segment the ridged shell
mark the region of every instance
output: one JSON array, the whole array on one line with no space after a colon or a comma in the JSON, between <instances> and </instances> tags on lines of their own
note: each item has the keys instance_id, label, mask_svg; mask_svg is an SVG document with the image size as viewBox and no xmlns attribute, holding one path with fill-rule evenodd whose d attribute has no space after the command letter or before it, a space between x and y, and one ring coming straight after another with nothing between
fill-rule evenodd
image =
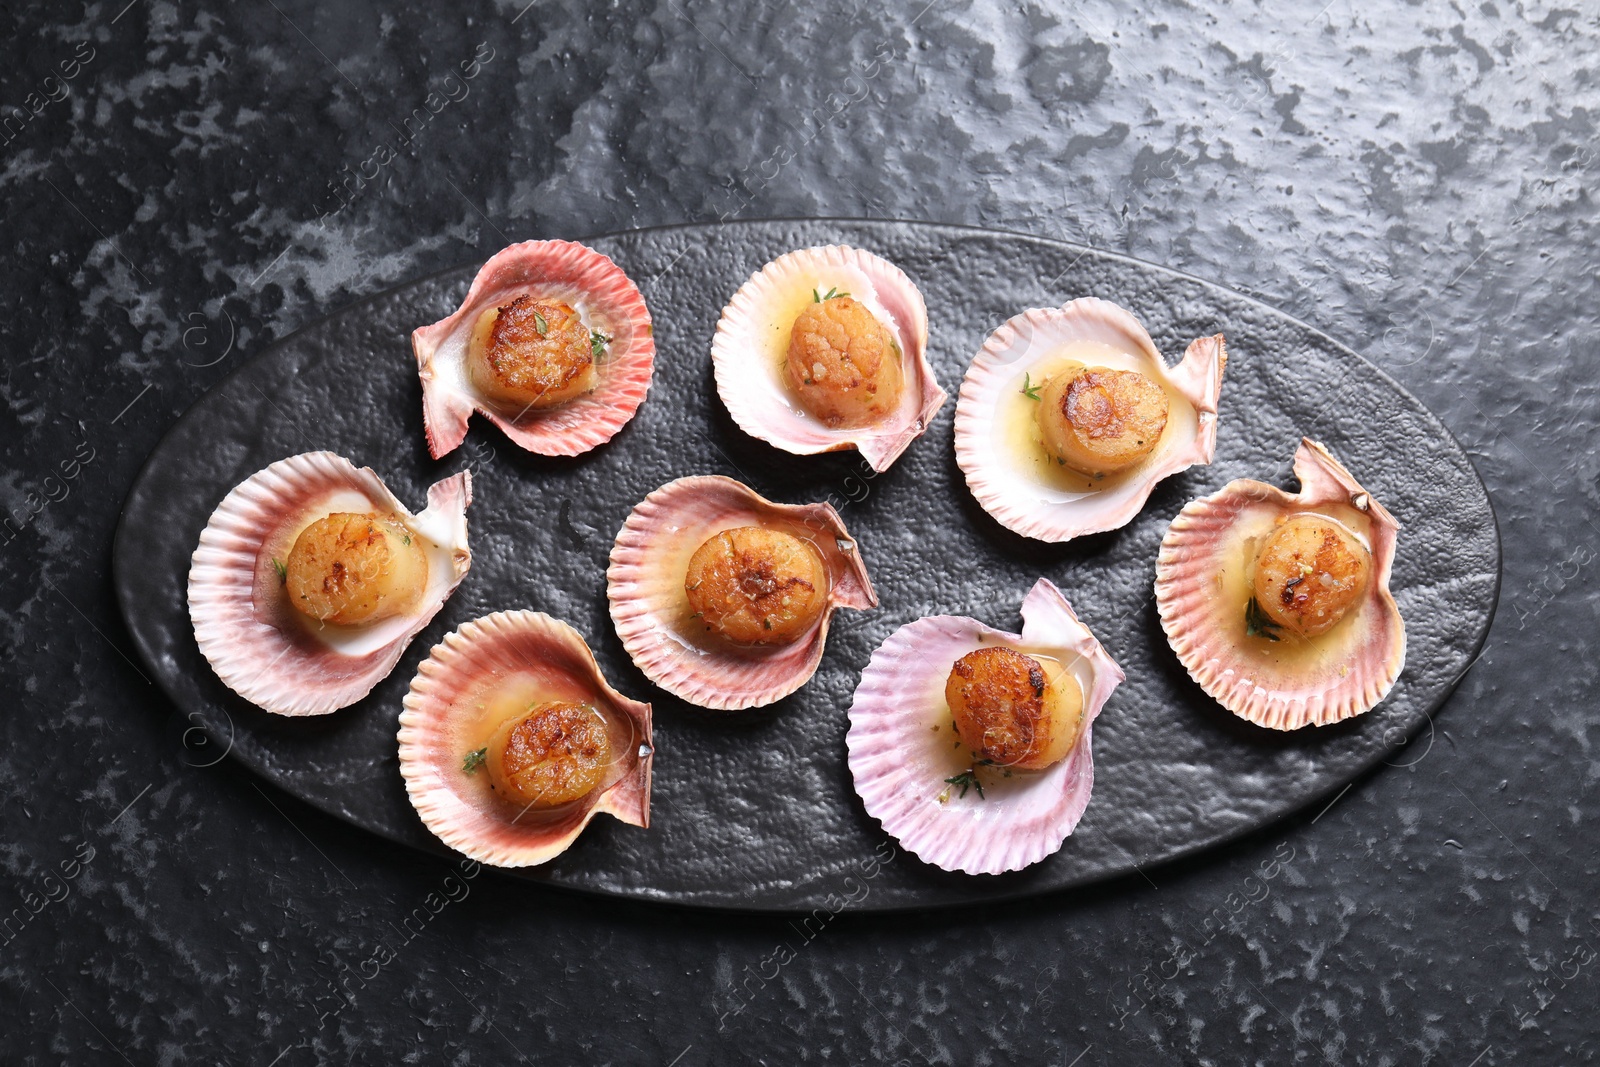
<instances>
[{"instance_id":1,"label":"ridged shell","mask_svg":"<svg viewBox=\"0 0 1600 1067\"><path fill-rule=\"evenodd\" d=\"M545 863L567 849L597 813L606 812L631 825L648 828L653 752L651 706L620 694L607 683L583 638L572 627L543 613L510 610L473 620L446 636L421 664L404 700L398 736L400 768L410 800L426 826L447 845L477 861L507 868ZM485 743L483 724L474 721L478 698L507 682L525 682L595 706L613 726L615 762L606 783L578 801L547 813L519 812L489 790L487 770L465 771L465 756Z\"/></svg>"},{"instance_id":2,"label":"ridged shell","mask_svg":"<svg viewBox=\"0 0 1600 1067\"><path fill-rule=\"evenodd\" d=\"M476 410L494 422L514 443L533 453L558 456L579 455L611 439L630 420L644 400L652 378L655 349L651 317L639 289L610 258L578 242L551 240L515 243L490 258L478 272L462 305L447 318L413 331L412 342L422 386L425 431L431 455L436 459L455 449L466 436L470 414ZM507 303L521 295L562 299L577 309L588 326L612 338L600 368L600 383L594 391L553 408L513 410L479 394L467 370L467 345L479 313L491 306Z\"/></svg>"},{"instance_id":3,"label":"ridged shell","mask_svg":"<svg viewBox=\"0 0 1600 1067\"><path fill-rule=\"evenodd\" d=\"M427 626L470 567L465 511L471 500L470 472L461 472L431 486L426 511L413 516L370 468L356 468L350 461L329 451L303 453L274 463L232 489L213 513L194 552L188 580L188 603L198 646L222 681L241 696L269 712L294 716L327 714L362 699L391 670L416 633ZM392 514L426 543L430 567L428 587L418 611L360 628L315 629L288 605L272 561L284 559L301 529L335 510Z\"/></svg>"},{"instance_id":4,"label":"ridged shell","mask_svg":"<svg viewBox=\"0 0 1600 1067\"><path fill-rule=\"evenodd\" d=\"M1155 590L1161 622L1170 644L1192 678L1212 697L1239 717L1279 731L1333 723L1367 711L1387 695L1403 668L1406 645L1404 624L1389 587L1398 523L1321 444L1305 437L1297 451L1293 467L1302 489L1295 495L1254 480L1235 480L1213 495L1191 501L1173 521L1160 547ZM1333 641L1333 656L1306 677L1246 655L1243 614L1214 595L1226 559L1245 553L1240 540L1251 526L1289 512L1311 511L1334 504L1349 505L1370 519L1367 537L1372 557L1372 578L1359 611L1313 641Z\"/></svg>"},{"instance_id":5,"label":"ridged shell","mask_svg":"<svg viewBox=\"0 0 1600 1067\"><path fill-rule=\"evenodd\" d=\"M1022 634L997 631L973 619L956 616L925 617L900 627L875 651L858 684L849 714L848 764L866 811L911 852L942 869L990 875L1024 868L1059 850L1086 810L1093 783L1092 722L1124 676L1053 583L1041 577L1021 603ZM1063 760L1042 771L987 776L983 798L973 791L962 797L944 782L969 767L971 757L955 751L944 687L953 662L975 649L999 645L1029 654L1056 656L1071 670L1083 689L1087 719L1077 744Z\"/></svg>"},{"instance_id":6,"label":"ridged shell","mask_svg":"<svg viewBox=\"0 0 1600 1067\"><path fill-rule=\"evenodd\" d=\"M636 665L653 683L694 705L719 710L740 710L769 704L795 691L812 677L821 658L832 613L838 607L866 609L878 604L858 549L835 509L826 504L788 505L771 502L736 480L718 475L680 478L655 490L634 508L615 539L607 572L607 595L617 634ZM759 648L733 648L701 642L684 622L684 587L688 559L704 540L723 530L747 525L775 526L808 540L820 552L830 578L828 605L816 627L793 644Z\"/></svg>"},{"instance_id":7,"label":"ridged shell","mask_svg":"<svg viewBox=\"0 0 1600 1067\"><path fill-rule=\"evenodd\" d=\"M1098 298L1081 298L1058 308L1032 309L1014 316L991 334L964 376L956 408L955 441L957 460L976 499L996 521L1021 535L1053 543L1120 527L1137 515L1158 481L1196 464L1210 464L1214 453L1217 409L1227 351L1221 334L1192 341L1179 365L1169 368L1142 325L1126 310ZM1018 434L1005 416L1033 418L1033 412L1005 402L1022 394L1026 375L1066 345L1077 341L1111 345L1125 354L1118 368L1138 371L1166 386L1171 405L1167 428L1155 451L1131 471L1107 477L1104 485L1087 492L1052 481L1045 455L1021 457L1009 443Z\"/></svg>"},{"instance_id":8,"label":"ridged shell","mask_svg":"<svg viewBox=\"0 0 1600 1067\"><path fill-rule=\"evenodd\" d=\"M712 352L717 389L730 415L745 433L790 453L805 455L856 448L876 472L887 470L914 439L924 433L947 397L926 358L928 323L924 299L909 278L895 265L871 253L843 246L825 246L786 253L751 276L725 307L715 333ZM867 307L890 331L900 346L906 372L901 406L878 426L835 430L793 403L780 369L795 317L813 300L813 289L825 294L831 287L844 291Z\"/></svg>"}]
</instances>

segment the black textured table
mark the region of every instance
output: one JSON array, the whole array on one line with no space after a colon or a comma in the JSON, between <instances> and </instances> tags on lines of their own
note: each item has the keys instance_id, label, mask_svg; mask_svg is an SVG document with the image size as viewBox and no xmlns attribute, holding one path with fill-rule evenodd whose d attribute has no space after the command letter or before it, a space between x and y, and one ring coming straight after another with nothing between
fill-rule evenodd
<instances>
[{"instance_id":1,"label":"black textured table","mask_svg":"<svg viewBox=\"0 0 1600 1067\"><path fill-rule=\"evenodd\" d=\"M1034 1063L1563 1063L1595 1060L1600 961L1591 657L1600 520L1594 392L1596 17L1560 8L1310 5L1300 9L1089 6L1070 14L994 5L721 10L699 3L591 11L578 3L430 8L239 4L198 11L149 0L8 12L0 90L5 239L2 652L5 684L0 990L6 1062ZM1193 274L1280 308L1355 348L1417 395L1464 445L1490 489L1505 550L1501 610L1480 658L1424 728L1345 792L1233 844L1094 888L921 915L741 916L588 897L456 866L354 829L263 783L217 752L151 681L115 608L108 558L120 504L141 463L174 419L245 358L346 304L531 236L578 236L669 223L789 216L917 218L1014 230L1128 254Z\"/></svg>"}]
</instances>

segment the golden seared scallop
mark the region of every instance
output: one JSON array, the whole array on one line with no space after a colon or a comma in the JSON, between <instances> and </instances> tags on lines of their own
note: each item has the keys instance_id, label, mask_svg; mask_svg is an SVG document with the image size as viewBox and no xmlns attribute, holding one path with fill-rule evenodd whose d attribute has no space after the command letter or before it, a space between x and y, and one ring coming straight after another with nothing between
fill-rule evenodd
<instances>
[{"instance_id":1,"label":"golden seared scallop","mask_svg":"<svg viewBox=\"0 0 1600 1067\"><path fill-rule=\"evenodd\" d=\"M525 715L508 720L496 732L483 756L492 789L510 801L534 810L561 806L590 794L602 781L611 759L611 743L605 720L595 708L576 702L553 701L535 705Z\"/></svg>"},{"instance_id":2,"label":"golden seared scallop","mask_svg":"<svg viewBox=\"0 0 1600 1067\"><path fill-rule=\"evenodd\" d=\"M864 305L847 295L814 301L794 321L784 367L789 388L806 410L832 428L856 428L875 422L897 409L904 381L900 347L882 323Z\"/></svg>"},{"instance_id":3,"label":"golden seared scallop","mask_svg":"<svg viewBox=\"0 0 1600 1067\"><path fill-rule=\"evenodd\" d=\"M1315 637L1331 629L1358 603L1367 586L1372 567L1371 553L1350 531L1337 521L1313 514L1301 514L1284 519L1262 543L1254 559L1253 591L1258 608L1275 624L1303 637Z\"/></svg>"},{"instance_id":4,"label":"golden seared scallop","mask_svg":"<svg viewBox=\"0 0 1600 1067\"><path fill-rule=\"evenodd\" d=\"M1093 476L1114 473L1138 463L1154 450L1166 426L1169 408L1168 396L1158 384L1139 372L1098 367L1078 367L1052 376L1041 389L1037 417L1044 445L1049 452L1074 470Z\"/></svg>"},{"instance_id":5,"label":"golden seared scallop","mask_svg":"<svg viewBox=\"0 0 1600 1067\"><path fill-rule=\"evenodd\" d=\"M1079 686L1054 660L1049 662L1002 647L983 647L957 659L946 681L945 694L961 743L984 760L1000 766L1028 770L1041 770L1059 761L1073 748L1083 724L1083 695Z\"/></svg>"},{"instance_id":6,"label":"golden seared scallop","mask_svg":"<svg viewBox=\"0 0 1600 1067\"><path fill-rule=\"evenodd\" d=\"M373 513L338 512L314 521L299 534L284 564L284 581L290 603L300 612L318 621L352 626L373 623L413 610L421 601L427 586L429 573L426 553L406 526L391 517Z\"/></svg>"},{"instance_id":7,"label":"golden seared scallop","mask_svg":"<svg viewBox=\"0 0 1600 1067\"><path fill-rule=\"evenodd\" d=\"M759 645L790 643L808 632L821 617L828 604L829 579L818 549L805 540L788 532L754 525L722 531L706 539L694 552L687 567L684 588L690 607L705 630L736 644Z\"/></svg>"},{"instance_id":8,"label":"golden seared scallop","mask_svg":"<svg viewBox=\"0 0 1600 1067\"><path fill-rule=\"evenodd\" d=\"M524 294L507 305L484 310L473 333L468 352L469 371L476 386L492 398L537 409L559 405L593 390L599 382L595 351L595 336L572 306L556 300L536 300Z\"/></svg>"}]
</instances>

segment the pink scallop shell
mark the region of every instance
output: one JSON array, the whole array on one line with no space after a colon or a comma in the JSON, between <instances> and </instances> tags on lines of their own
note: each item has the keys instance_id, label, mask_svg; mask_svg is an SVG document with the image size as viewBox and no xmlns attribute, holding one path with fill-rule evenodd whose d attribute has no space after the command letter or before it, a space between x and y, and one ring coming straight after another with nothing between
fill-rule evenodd
<instances>
[{"instance_id":1,"label":"pink scallop shell","mask_svg":"<svg viewBox=\"0 0 1600 1067\"><path fill-rule=\"evenodd\" d=\"M493 256L480 268L462 305L447 318L413 331L412 341L422 385L425 430L430 453L436 459L455 449L466 436L470 414L476 410L491 420L516 444L533 453L557 456L579 455L611 439L633 416L646 397L652 377L655 350L651 316L637 287L610 258L578 242L552 240L515 243ZM512 411L482 396L471 382L466 363L467 345L478 315L487 308L526 294L563 299L578 309L591 328L612 337L597 389L555 408Z\"/></svg>"},{"instance_id":2,"label":"pink scallop shell","mask_svg":"<svg viewBox=\"0 0 1600 1067\"><path fill-rule=\"evenodd\" d=\"M1127 310L1098 298L1081 298L1059 308L1031 309L1011 318L991 334L965 374L959 395L955 421L955 454L972 493L988 513L1007 528L1028 537L1053 543L1122 527L1138 514L1158 481L1196 464L1210 464L1214 453L1218 402L1227 355L1222 334L1192 341L1179 365L1169 368L1142 325ZM1049 492L1007 461L994 442L1002 398L1020 387L1025 369L1051 349L1076 340L1110 343L1140 359L1148 376L1166 382L1194 409L1195 427L1191 436L1165 441L1142 466L1111 487L1076 495Z\"/></svg>"},{"instance_id":3,"label":"pink scallop shell","mask_svg":"<svg viewBox=\"0 0 1600 1067\"><path fill-rule=\"evenodd\" d=\"M219 504L201 535L188 576L189 609L199 647L223 683L266 711L293 716L327 714L360 700L389 673L413 637L430 622L471 567L465 512L471 500L470 472L461 472L431 486L426 510L414 517L370 468L358 468L338 454L322 451L300 454L274 463L241 483ZM359 631L344 627L321 634L304 623L277 593L280 586L271 561L285 557L300 529L317 518L340 510L391 513L422 538L429 549L430 576L425 598L416 614L385 620Z\"/></svg>"},{"instance_id":4,"label":"pink scallop shell","mask_svg":"<svg viewBox=\"0 0 1600 1067\"><path fill-rule=\"evenodd\" d=\"M616 537L607 572L607 594L616 631L635 664L655 684L690 703L717 710L740 710L769 704L795 691L812 677L820 661L833 611L839 607L867 609L878 603L856 544L830 504L788 505L771 502L734 479L717 475L680 478L655 490L634 508ZM819 623L802 639L782 647L729 649L696 646L692 636L677 631L687 557L709 536L742 525L779 525L811 542L821 554L831 579L829 603Z\"/></svg>"},{"instance_id":5,"label":"pink scallop shell","mask_svg":"<svg viewBox=\"0 0 1600 1067\"><path fill-rule=\"evenodd\" d=\"M714 336L712 353L717 389L730 415L745 433L790 453L805 455L856 448L875 471L886 471L911 443L925 431L947 398L926 357L928 326L925 302L915 285L897 266L871 253L843 246L829 246L792 251L769 263L744 283L724 309ZM890 330L917 372L909 377L902 404L881 426L834 430L793 405L776 363L764 357L777 330L786 340L791 322L778 322L776 308L819 287L824 292L835 286L866 305Z\"/></svg>"},{"instance_id":6,"label":"pink scallop shell","mask_svg":"<svg viewBox=\"0 0 1600 1067\"><path fill-rule=\"evenodd\" d=\"M570 626L543 613L511 610L470 621L445 637L421 664L404 700L398 736L400 766L410 800L428 829L450 847L480 862L507 868L545 863L567 849L597 813L605 812L633 826L648 827L653 751L651 705L625 697L607 683L583 638ZM480 745L482 738L464 736L462 708L487 684L514 676L580 691L612 721L628 724L631 740L617 747L619 757L607 784L578 801L548 813L519 813L487 790L485 772L466 773L463 764L466 754Z\"/></svg>"},{"instance_id":7,"label":"pink scallop shell","mask_svg":"<svg viewBox=\"0 0 1600 1067\"><path fill-rule=\"evenodd\" d=\"M1093 721L1125 674L1077 617L1057 586L1041 577L1021 602L1022 634L997 631L971 618L947 615L921 618L899 628L875 651L854 694L846 740L849 767L866 811L909 850L939 868L973 874L995 874L1024 868L1058 851L1077 825L1088 804L1093 782L1091 739ZM954 774L950 731L930 729L945 704L943 690L951 665L963 655L985 645L1000 645L1075 661L1089 676L1084 688L1087 719L1080 739L1067 757L1043 771L986 780L985 795L957 796L944 781Z\"/></svg>"},{"instance_id":8,"label":"pink scallop shell","mask_svg":"<svg viewBox=\"0 0 1600 1067\"><path fill-rule=\"evenodd\" d=\"M1282 730L1333 723L1366 712L1386 696L1403 670L1406 645L1404 624L1389 587L1398 523L1321 444L1305 437L1297 451L1293 469L1302 487L1297 495L1254 480L1235 480L1214 494L1190 502L1173 521L1160 547L1155 588L1161 624L1173 649L1192 678L1214 699L1238 716L1265 727ZM1353 654L1342 665L1344 673L1327 672L1313 677L1267 676L1262 665L1240 653L1243 619L1233 618L1211 593L1225 553L1234 545L1229 536L1242 518L1256 512L1303 511L1332 503L1351 505L1368 516L1374 577L1360 615L1339 625L1354 627Z\"/></svg>"}]
</instances>

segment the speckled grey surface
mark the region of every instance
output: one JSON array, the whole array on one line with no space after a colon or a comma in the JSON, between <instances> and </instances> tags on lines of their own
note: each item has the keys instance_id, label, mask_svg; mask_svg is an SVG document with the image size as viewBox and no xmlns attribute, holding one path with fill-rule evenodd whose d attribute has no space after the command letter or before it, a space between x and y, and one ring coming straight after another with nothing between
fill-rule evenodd
<instances>
[{"instance_id":1,"label":"speckled grey surface","mask_svg":"<svg viewBox=\"0 0 1600 1067\"><path fill-rule=\"evenodd\" d=\"M1595 116L1600 113L1596 15L1576 5L1087 5L1069 11L979 3L720 9L701 0L589 9L548 0L538 5L221 5L121 0L0 10L4 293L0 501L7 513L0 626L4 905L0 989L6 1060L27 1063L719 1063L1436 1064L1584 1063L1600 1058L1592 1011L1600 962L1595 744L1597 484ZM243 358L363 296L487 255L511 239L612 231L719 217L907 216L1020 230L1126 252L1256 295L1371 357L1443 418L1489 484L1506 552L1501 607L1482 656L1424 733L1337 799L1207 855L1023 903L800 923L595 899L491 875L449 882L450 866L345 826L212 756L145 676L112 597L108 552L119 506L141 463L176 418ZM339 210L329 183L363 169L374 177ZM444 82L483 42L495 51L470 82Z\"/></svg>"},{"instance_id":2,"label":"speckled grey surface","mask_svg":"<svg viewBox=\"0 0 1600 1067\"><path fill-rule=\"evenodd\" d=\"M1499 584L1499 548L1491 505L1466 456L1434 418L1354 353L1253 301L1136 261L1041 239L903 222L726 222L593 239L647 289L660 354L648 404L618 439L575 460L530 457L485 425L458 456L434 464L421 443L420 397L408 328L448 315L466 294L474 266L406 285L297 333L239 369L193 407L159 445L131 490L115 542L114 576L124 617L154 677L217 746L305 801L400 842L435 846L406 800L396 758L396 717L415 666L447 630L492 611L532 606L577 625L609 677L656 708L653 820L648 834L603 821L554 863L518 872L541 881L645 899L756 910L811 911L864 883L843 880L888 843L854 797L842 743L851 695L872 651L899 625L929 614L973 615L1014 630L1020 598L1040 575L1056 581L1128 676L1094 729L1095 796L1079 830L1060 852L1026 871L999 878L952 876L908 856L877 874L857 910L996 900L1122 875L1261 827L1347 783L1422 727L1475 657L1490 624ZM1216 462L1169 480L1128 527L1067 546L1037 544L1006 531L977 508L953 459L953 402L891 470L877 475L858 457L794 457L751 440L734 427L710 382L709 343L724 302L752 271L790 249L829 243L866 248L895 262L918 284L930 308L929 361L952 395L990 325L1066 294L1092 293L1130 307L1166 353L1217 331L1233 338ZM221 684L197 650L186 601L192 547L219 500L256 469L309 448L327 448L371 466L418 508L429 483L461 467L475 472L469 527L475 562L465 583L389 676L359 705L313 722L263 714ZM1407 625L1407 671L1380 708L1357 721L1287 737L1235 721L1189 681L1161 635L1152 594L1153 563L1168 522L1185 501L1240 477L1285 478L1300 435L1315 432L1404 524L1392 582ZM650 685L629 661L609 623L603 575L612 537L638 499L671 479L701 472L739 477L771 499L833 502L856 538L880 596L877 610L840 616L816 676L793 697L745 715L706 714Z\"/></svg>"}]
</instances>

